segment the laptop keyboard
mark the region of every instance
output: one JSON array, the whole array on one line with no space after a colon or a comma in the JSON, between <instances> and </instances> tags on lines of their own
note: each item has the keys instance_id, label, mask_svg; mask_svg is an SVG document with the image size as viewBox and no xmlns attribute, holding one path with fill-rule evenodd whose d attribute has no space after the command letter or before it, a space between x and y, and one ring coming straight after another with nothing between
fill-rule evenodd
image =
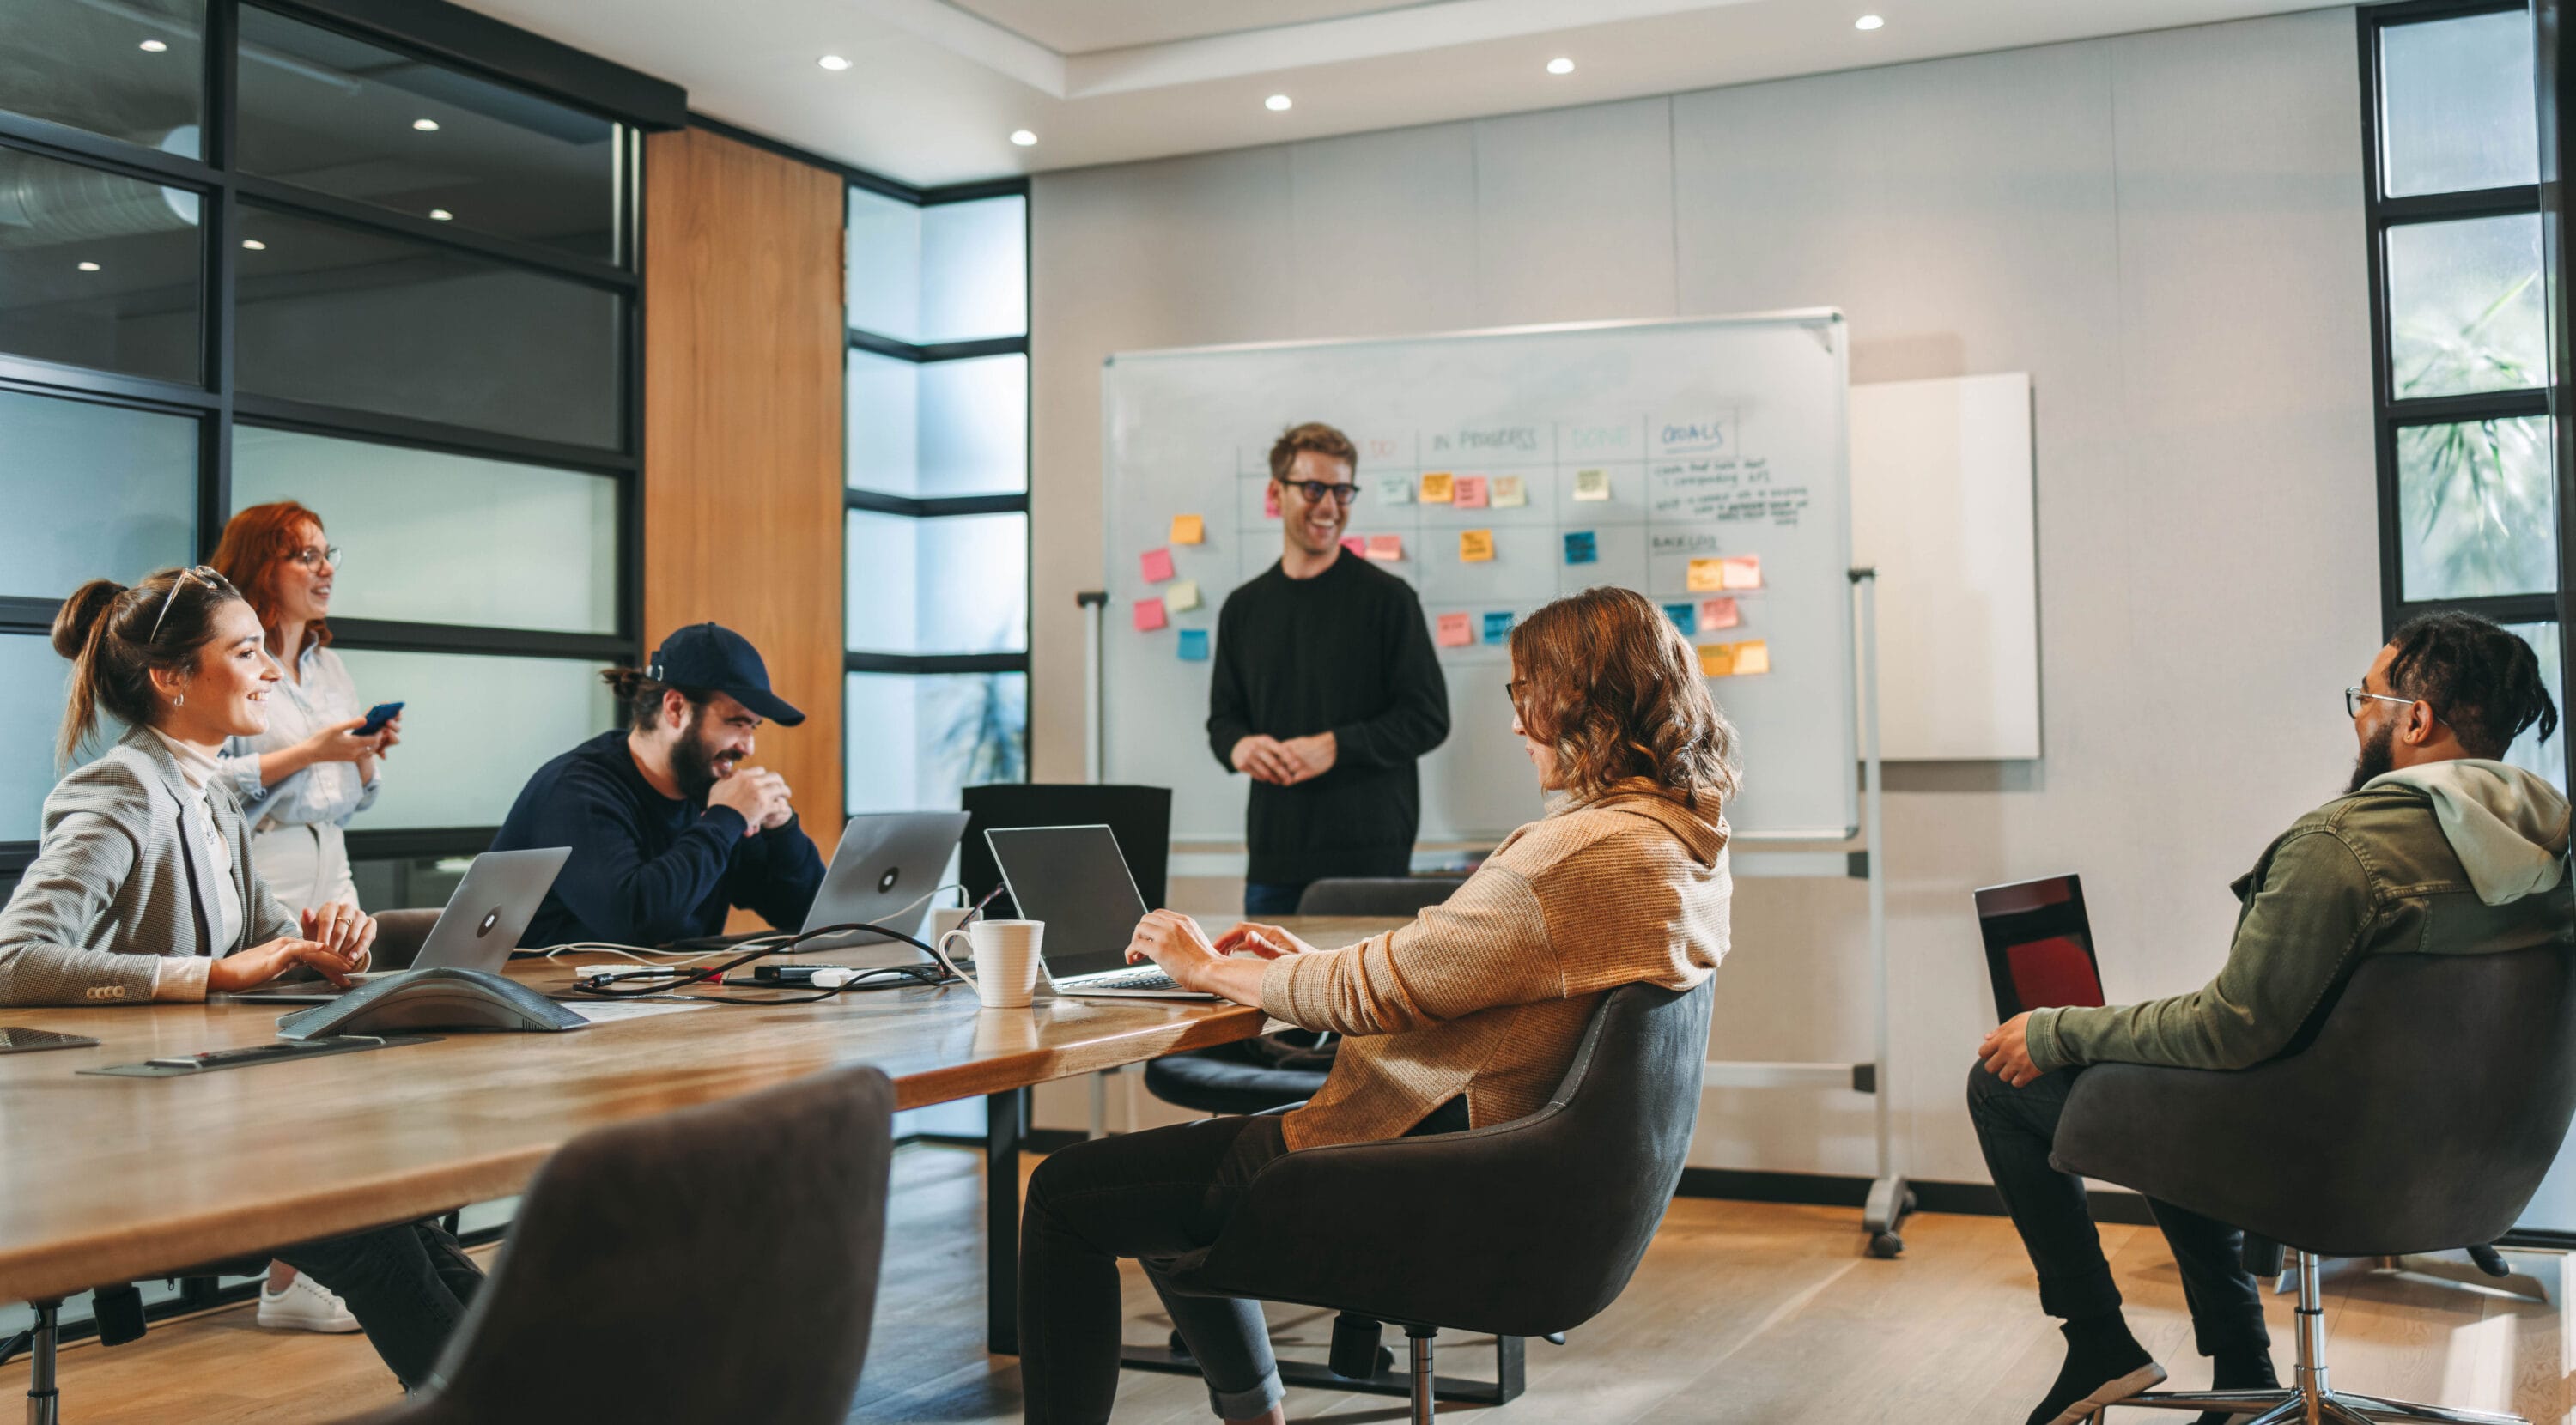
<instances>
[{"instance_id":1,"label":"laptop keyboard","mask_svg":"<svg viewBox=\"0 0 2576 1425\"><path fill-rule=\"evenodd\" d=\"M1083 979L1072 986L1077 990L1176 990L1182 988L1158 967L1109 974Z\"/></svg>"}]
</instances>

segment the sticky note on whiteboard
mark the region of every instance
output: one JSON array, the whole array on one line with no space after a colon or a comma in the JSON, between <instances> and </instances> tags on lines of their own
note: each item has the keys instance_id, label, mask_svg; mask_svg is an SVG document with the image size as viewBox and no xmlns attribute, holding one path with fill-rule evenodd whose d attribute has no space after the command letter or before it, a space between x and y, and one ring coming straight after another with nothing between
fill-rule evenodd
<instances>
[{"instance_id":1,"label":"sticky note on whiteboard","mask_svg":"<svg viewBox=\"0 0 2576 1425\"><path fill-rule=\"evenodd\" d=\"M1156 631L1168 625L1165 606L1160 597L1148 597L1134 601L1133 622L1135 629L1142 631Z\"/></svg>"},{"instance_id":2,"label":"sticky note on whiteboard","mask_svg":"<svg viewBox=\"0 0 2576 1425\"><path fill-rule=\"evenodd\" d=\"M1147 583L1159 583L1170 580L1175 576L1175 566L1168 548L1158 547L1143 552L1140 561L1143 578Z\"/></svg>"},{"instance_id":3,"label":"sticky note on whiteboard","mask_svg":"<svg viewBox=\"0 0 2576 1425\"><path fill-rule=\"evenodd\" d=\"M1494 558L1494 545L1492 532L1486 529L1462 530L1459 536L1459 557L1462 562L1488 562Z\"/></svg>"},{"instance_id":4,"label":"sticky note on whiteboard","mask_svg":"<svg viewBox=\"0 0 2576 1425\"><path fill-rule=\"evenodd\" d=\"M1707 630L1718 630L1736 627L1742 620L1736 600L1732 598L1720 598L1705 601L1700 605L1699 618L1700 626Z\"/></svg>"},{"instance_id":5,"label":"sticky note on whiteboard","mask_svg":"<svg viewBox=\"0 0 2576 1425\"><path fill-rule=\"evenodd\" d=\"M1692 635L1697 631L1697 611L1695 605L1684 602L1663 605L1663 610L1667 617L1685 637Z\"/></svg>"},{"instance_id":6,"label":"sticky note on whiteboard","mask_svg":"<svg viewBox=\"0 0 2576 1425\"><path fill-rule=\"evenodd\" d=\"M1409 475L1375 481L1372 484L1382 502L1391 505L1413 505L1416 501L1413 477Z\"/></svg>"},{"instance_id":7,"label":"sticky note on whiteboard","mask_svg":"<svg viewBox=\"0 0 2576 1425\"><path fill-rule=\"evenodd\" d=\"M1765 674L1771 670L1767 649L1767 642L1763 640L1751 640L1733 644L1733 675L1738 676Z\"/></svg>"},{"instance_id":8,"label":"sticky note on whiteboard","mask_svg":"<svg viewBox=\"0 0 2576 1425\"><path fill-rule=\"evenodd\" d=\"M1733 646L1726 644L1703 644L1698 649L1701 671L1705 677L1729 677L1733 671Z\"/></svg>"},{"instance_id":9,"label":"sticky note on whiteboard","mask_svg":"<svg viewBox=\"0 0 2576 1425\"><path fill-rule=\"evenodd\" d=\"M1465 646L1472 642L1473 636L1470 615L1463 613L1445 613L1438 616L1435 636L1438 646L1453 647Z\"/></svg>"},{"instance_id":10,"label":"sticky note on whiteboard","mask_svg":"<svg viewBox=\"0 0 2576 1425\"><path fill-rule=\"evenodd\" d=\"M1452 503L1454 496L1455 476L1449 472L1433 472L1422 475L1420 483L1421 500L1425 503Z\"/></svg>"},{"instance_id":11,"label":"sticky note on whiteboard","mask_svg":"<svg viewBox=\"0 0 2576 1425\"><path fill-rule=\"evenodd\" d=\"M1597 502L1611 500L1612 494L1610 472L1604 468L1589 468L1577 470L1571 498L1577 501Z\"/></svg>"},{"instance_id":12,"label":"sticky note on whiteboard","mask_svg":"<svg viewBox=\"0 0 2576 1425\"><path fill-rule=\"evenodd\" d=\"M1365 555L1368 559L1387 562L1401 561L1404 557L1401 536L1396 534L1384 534L1368 536Z\"/></svg>"},{"instance_id":13,"label":"sticky note on whiteboard","mask_svg":"<svg viewBox=\"0 0 2576 1425\"><path fill-rule=\"evenodd\" d=\"M1483 641L1489 645L1500 645L1506 643L1514 625L1514 615L1507 610L1483 614Z\"/></svg>"},{"instance_id":14,"label":"sticky note on whiteboard","mask_svg":"<svg viewBox=\"0 0 2576 1425\"><path fill-rule=\"evenodd\" d=\"M1204 543L1204 522L1202 516L1195 514L1176 514L1172 519L1169 534L1169 543L1175 545L1198 545Z\"/></svg>"},{"instance_id":15,"label":"sticky note on whiteboard","mask_svg":"<svg viewBox=\"0 0 2576 1425\"><path fill-rule=\"evenodd\" d=\"M1366 544L1363 536L1353 535L1344 535L1340 541L1341 547L1355 557L1364 557L1366 552Z\"/></svg>"},{"instance_id":16,"label":"sticky note on whiteboard","mask_svg":"<svg viewBox=\"0 0 2576 1425\"><path fill-rule=\"evenodd\" d=\"M1460 475L1455 478L1453 486L1453 503L1457 509L1479 509L1489 507L1487 478L1479 475Z\"/></svg>"},{"instance_id":17,"label":"sticky note on whiteboard","mask_svg":"<svg viewBox=\"0 0 2576 1425\"><path fill-rule=\"evenodd\" d=\"M1184 612L1200 608L1203 602L1200 588L1196 581L1175 581L1165 590L1163 601L1168 611L1174 613Z\"/></svg>"},{"instance_id":18,"label":"sticky note on whiteboard","mask_svg":"<svg viewBox=\"0 0 2576 1425\"><path fill-rule=\"evenodd\" d=\"M1736 643L1700 645L1699 653L1703 675L1713 677L1748 676L1769 673L1770 667L1766 640L1750 640Z\"/></svg>"},{"instance_id":19,"label":"sticky note on whiteboard","mask_svg":"<svg viewBox=\"0 0 2576 1425\"><path fill-rule=\"evenodd\" d=\"M1566 532L1563 537L1565 562L1570 565L1587 565L1597 562L1598 554L1596 532L1587 530Z\"/></svg>"},{"instance_id":20,"label":"sticky note on whiteboard","mask_svg":"<svg viewBox=\"0 0 2576 1425\"><path fill-rule=\"evenodd\" d=\"M1723 587L1732 590L1755 590L1763 587L1761 565L1759 556L1737 556L1725 558L1722 562Z\"/></svg>"},{"instance_id":21,"label":"sticky note on whiteboard","mask_svg":"<svg viewBox=\"0 0 2576 1425\"><path fill-rule=\"evenodd\" d=\"M1518 508L1527 506L1527 494L1524 476L1494 476L1491 489L1491 504L1497 508Z\"/></svg>"},{"instance_id":22,"label":"sticky note on whiteboard","mask_svg":"<svg viewBox=\"0 0 2576 1425\"><path fill-rule=\"evenodd\" d=\"M1718 558L1691 558L1687 566L1687 589L1691 592L1713 592L1727 588L1724 579L1724 561Z\"/></svg>"},{"instance_id":23,"label":"sticky note on whiteboard","mask_svg":"<svg viewBox=\"0 0 2576 1425\"><path fill-rule=\"evenodd\" d=\"M1203 629L1183 629L1178 632L1178 658L1183 661L1207 661L1210 655L1209 632Z\"/></svg>"}]
</instances>

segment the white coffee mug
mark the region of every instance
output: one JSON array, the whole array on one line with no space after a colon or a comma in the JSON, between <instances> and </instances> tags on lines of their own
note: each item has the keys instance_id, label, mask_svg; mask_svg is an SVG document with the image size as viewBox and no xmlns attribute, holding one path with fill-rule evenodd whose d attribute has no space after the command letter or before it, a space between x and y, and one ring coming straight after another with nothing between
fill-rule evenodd
<instances>
[{"instance_id":1,"label":"white coffee mug","mask_svg":"<svg viewBox=\"0 0 2576 1425\"><path fill-rule=\"evenodd\" d=\"M1043 922L1028 920L980 920L968 927L949 931L937 939L938 956L944 966L974 989L985 1008L1012 1009L1030 1007L1040 962ZM968 940L977 974L967 973L949 954L950 942L962 936Z\"/></svg>"}]
</instances>

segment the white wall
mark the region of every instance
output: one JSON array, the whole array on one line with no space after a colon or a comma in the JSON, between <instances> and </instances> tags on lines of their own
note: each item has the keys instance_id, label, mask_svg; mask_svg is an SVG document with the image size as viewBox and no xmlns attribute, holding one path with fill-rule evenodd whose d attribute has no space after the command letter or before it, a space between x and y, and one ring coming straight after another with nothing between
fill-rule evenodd
<instances>
[{"instance_id":1,"label":"white wall","mask_svg":"<svg viewBox=\"0 0 2576 1425\"><path fill-rule=\"evenodd\" d=\"M1887 822L1900 1152L1918 1177L1984 1179L1959 1096L1974 1044L1993 1019L1968 894L1977 885L2070 869L2083 873L2112 994L2146 998L2198 985L2222 962L2235 908L2225 889L2282 826L2339 788L2353 749L2336 694L2366 666L2377 640L2377 581L2359 101L2352 13L2339 10L1037 178L1033 200L1036 773L1044 780L1081 776L1080 631L1072 594L1099 585L1099 362L1113 351L1200 343L1356 336L1561 320L1666 317L1832 303L1850 314L1858 382L2027 369L2035 387L2045 755L2040 761L1894 768ZM1869 1031L1860 885L1749 879L1738 884L1735 956L1722 971L1713 1055L1729 1059L1866 1057ZM1846 1092L1718 1091L1708 1096L1697 1163L1855 1174L1869 1170L1869 1100ZM1058 1094L1045 1121L1078 1123L1079 1094Z\"/></svg>"}]
</instances>

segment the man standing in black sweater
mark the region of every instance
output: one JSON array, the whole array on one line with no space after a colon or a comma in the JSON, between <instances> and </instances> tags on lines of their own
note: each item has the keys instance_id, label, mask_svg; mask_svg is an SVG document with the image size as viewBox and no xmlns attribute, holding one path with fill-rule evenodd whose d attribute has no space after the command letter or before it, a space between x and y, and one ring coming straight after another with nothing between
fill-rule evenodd
<instances>
[{"instance_id":1,"label":"man standing in black sweater","mask_svg":"<svg viewBox=\"0 0 2576 1425\"><path fill-rule=\"evenodd\" d=\"M1445 685L1416 595L1405 582L1346 552L1340 542L1354 496L1355 446L1340 431L1317 422L1286 430L1270 451L1271 492L1285 529L1281 561L1228 595L1218 621L1208 732L1218 761L1253 778L1247 816L1246 915L1292 915L1308 882L1330 876L1408 875L1420 804L1416 760L1443 742L1450 725Z\"/></svg>"}]
</instances>

